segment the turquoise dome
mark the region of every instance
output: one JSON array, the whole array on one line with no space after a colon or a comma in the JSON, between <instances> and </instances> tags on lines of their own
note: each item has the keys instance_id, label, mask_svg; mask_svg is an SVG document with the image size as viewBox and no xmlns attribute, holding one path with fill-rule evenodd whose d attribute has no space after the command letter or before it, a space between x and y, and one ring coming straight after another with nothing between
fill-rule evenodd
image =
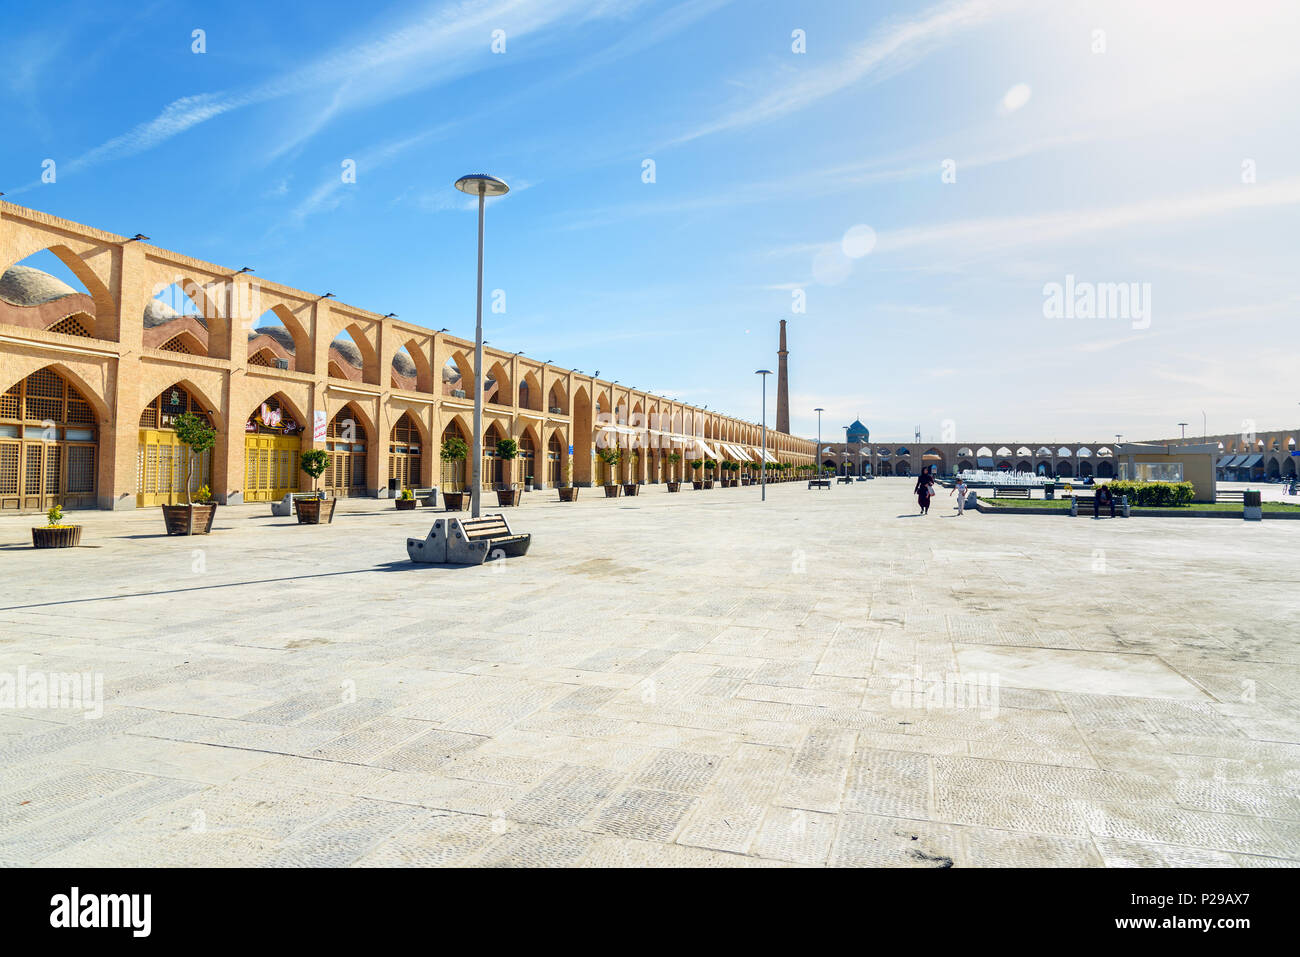
<instances>
[{"instance_id":1,"label":"turquoise dome","mask_svg":"<svg viewBox=\"0 0 1300 957\"><path fill-rule=\"evenodd\" d=\"M850 443L865 443L869 441L869 429L859 420L856 419L847 430L847 441Z\"/></svg>"}]
</instances>

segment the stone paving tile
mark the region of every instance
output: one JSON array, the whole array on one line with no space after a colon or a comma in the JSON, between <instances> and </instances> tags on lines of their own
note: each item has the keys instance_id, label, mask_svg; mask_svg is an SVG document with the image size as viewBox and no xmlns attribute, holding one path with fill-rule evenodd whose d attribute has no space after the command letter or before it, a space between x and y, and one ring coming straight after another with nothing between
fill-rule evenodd
<instances>
[{"instance_id":1,"label":"stone paving tile","mask_svg":"<svg viewBox=\"0 0 1300 957\"><path fill-rule=\"evenodd\" d=\"M789 766L790 756L788 752L756 745L742 745L723 763L705 795L689 818L686 828L678 838L679 843L741 853L745 853L762 822L776 784Z\"/></svg>"},{"instance_id":2,"label":"stone paving tile","mask_svg":"<svg viewBox=\"0 0 1300 957\"><path fill-rule=\"evenodd\" d=\"M589 827L593 830L639 840L666 842L671 841L685 816L697 802L694 798L678 793L641 788L630 788L616 794L599 812Z\"/></svg>"},{"instance_id":3,"label":"stone paving tile","mask_svg":"<svg viewBox=\"0 0 1300 957\"><path fill-rule=\"evenodd\" d=\"M775 792L774 802L787 807L834 813L838 812L845 795L846 779L851 763L857 738L856 732L818 729L811 732L795 751L787 775Z\"/></svg>"},{"instance_id":4,"label":"stone paving tile","mask_svg":"<svg viewBox=\"0 0 1300 957\"><path fill-rule=\"evenodd\" d=\"M925 819L929 816L931 781L930 758L924 755L864 748L856 752L849 768L843 806L844 810L879 815Z\"/></svg>"},{"instance_id":5,"label":"stone paving tile","mask_svg":"<svg viewBox=\"0 0 1300 957\"><path fill-rule=\"evenodd\" d=\"M395 832L426 816L422 808L359 800L313 823L311 827L297 832L276 847L268 862L270 867L337 867L348 866L381 844Z\"/></svg>"},{"instance_id":6,"label":"stone paving tile","mask_svg":"<svg viewBox=\"0 0 1300 957\"><path fill-rule=\"evenodd\" d=\"M676 844L668 844L607 836L602 836L595 841L579 862L583 867L624 868L690 868L779 867L789 866L784 861L767 860L736 854L732 854Z\"/></svg>"},{"instance_id":7,"label":"stone paving tile","mask_svg":"<svg viewBox=\"0 0 1300 957\"><path fill-rule=\"evenodd\" d=\"M621 780L621 775L608 769L565 767L553 772L528 791L506 810L506 816L513 820L558 827L577 825L595 813L599 805L612 795Z\"/></svg>"},{"instance_id":8,"label":"stone paving tile","mask_svg":"<svg viewBox=\"0 0 1300 957\"><path fill-rule=\"evenodd\" d=\"M359 796L376 800L415 805L430 808L483 815L504 814L521 793L521 787L422 773L392 772L362 791Z\"/></svg>"},{"instance_id":9,"label":"stone paving tile","mask_svg":"<svg viewBox=\"0 0 1300 957\"><path fill-rule=\"evenodd\" d=\"M752 851L756 856L776 859L802 865L823 865L830 853L835 834L838 817L834 814L806 811L799 808L775 807L770 809L758 832Z\"/></svg>"},{"instance_id":10,"label":"stone paving tile","mask_svg":"<svg viewBox=\"0 0 1300 957\"><path fill-rule=\"evenodd\" d=\"M846 812L841 818L828 863L832 866L851 867L919 867L942 868L954 866L953 855L960 853L959 829L947 825Z\"/></svg>"},{"instance_id":11,"label":"stone paving tile","mask_svg":"<svg viewBox=\"0 0 1300 957\"><path fill-rule=\"evenodd\" d=\"M478 815L442 812L417 818L384 842L363 854L352 863L358 867L388 867L401 866L426 867L462 866L495 837L494 826L504 826L504 821Z\"/></svg>"},{"instance_id":12,"label":"stone paving tile","mask_svg":"<svg viewBox=\"0 0 1300 957\"><path fill-rule=\"evenodd\" d=\"M595 834L564 827L519 826L514 824L506 833L493 838L472 860L475 865L487 867L564 867L577 865L590 850L598 838Z\"/></svg>"},{"instance_id":13,"label":"stone paving tile","mask_svg":"<svg viewBox=\"0 0 1300 957\"><path fill-rule=\"evenodd\" d=\"M654 754L633 779L633 783L640 787L692 795L703 794L715 776L722 762L719 757L689 752L663 750Z\"/></svg>"},{"instance_id":14,"label":"stone paving tile","mask_svg":"<svg viewBox=\"0 0 1300 957\"><path fill-rule=\"evenodd\" d=\"M1148 868L1237 867L1238 862L1233 855L1222 852L1099 837L1094 842L1102 857L1104 865L1108 867Z\"/></svg>"}]
</instances>

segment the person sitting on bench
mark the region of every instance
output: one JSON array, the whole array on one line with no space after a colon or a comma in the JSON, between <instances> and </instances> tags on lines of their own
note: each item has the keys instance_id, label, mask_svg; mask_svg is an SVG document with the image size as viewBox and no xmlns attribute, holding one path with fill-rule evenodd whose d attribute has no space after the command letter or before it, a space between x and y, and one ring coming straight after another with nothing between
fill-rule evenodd
<instances>
[{"instance_id":1,"label":"person sitting on bench","mask_svg":"<svg viewBox=\"0 0 1300 957\"><path fill-rule=\"evenodd\" d=\"M1110 517L1115 517L1115 507L1114 498L1107 485L1101 485L1093 498L1093 504L1094 518L1100 518L1100 507L1105 504L1109 506Z\"/></svg>"}]
</instances>

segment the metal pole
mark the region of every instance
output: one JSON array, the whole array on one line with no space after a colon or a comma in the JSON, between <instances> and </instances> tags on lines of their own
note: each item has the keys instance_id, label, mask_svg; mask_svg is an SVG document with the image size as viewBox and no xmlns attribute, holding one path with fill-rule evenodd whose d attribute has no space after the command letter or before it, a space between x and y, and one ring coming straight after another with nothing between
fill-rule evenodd
<instances>
[{"instance_id":1,"label":"metal pole","mask_svg":"<svg viewBox=\"0 0 1300 957\"><path fill-rule=\"evenodd\" d=\"M471 509L473 518L480 518L481 500L482 460L483 450L482 446L483 376L483 340L482 317L483 285L485 185L480 184L478 215L478 257L477 280L475 360L475 395L473 419L473 437L472 494Z\"/></svg>"},{"instance_id":2,"label":"metal pole","mask_svg":"<svg viewBox=\"0 0 1300 957\"><path fill-rule=\"evenodd\" d=\"M761 475L761 501L765 501L766 481L766 419L765 415L766 375L761 375L762 385L762 452Z\"/></svg>"}]
</instances>

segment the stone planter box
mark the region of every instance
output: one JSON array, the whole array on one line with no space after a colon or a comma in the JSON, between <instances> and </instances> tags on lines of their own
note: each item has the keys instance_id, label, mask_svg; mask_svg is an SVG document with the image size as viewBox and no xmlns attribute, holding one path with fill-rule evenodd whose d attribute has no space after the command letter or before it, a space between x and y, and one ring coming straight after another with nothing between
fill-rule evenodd
<instances>
[{"instance_id":1,"label":"stone planter box","mask_svg":"<svg viewBox=\"0 0 1300 957\"><path fill-rule=\"evenodd\" d=\"M670 481L666 483L667 485L667 491L670 493L675 493L679 491L680 487L680 483L675 481Z\"/></svg>"},{"instance_id":2,"label":"stone planter box","mask_svg":"<svg viewBox=\"0 0 1300 957\"><path fill-rule=\"evenodd\" d=\"M702 489L712 489L714 484L712 480L704 480L702 484Z\"/></svg>"},{"instance_id":3,"label":"stone planter box","mask_svg":"<svg viewBox=\"0 0 1300 957\"><path fill-rule=\"evenodd\" d=\"M394 500L395 508L398 510L413 510L418 506L418 502L415 498L407 499L403 499L399 498Z\"/></svg>"},{"instance_id":4,"label":"stone planter box","mask_svg":"<svg viewBox=\"0 0 1300 957\"><path fill-rule=\"evenodd\" d=\"M299 499L294 502L295 512L299 524L330 524L337 504L337 498L323 499Z\"/></svg>"},{"instance_id":5,"label":"stone planter box","mask_svg":"<svg viewBox=\"0 0 1300 957\"><path fill-rule=\"evenodd\" d=\"M75 547L79 545L82 527L78 525L35 527L31 529L34 548L60 548Z\"/></svg>"},{"instance_id":6,"label":"stone planter box","mask_svg":"<svg viewBox=\"0 0 1300 957\"><path fill-rule=\"evenodd\" d=\"M628 483L623 485L624 496L635 496L639 494L639 485L634 483Z\"/></svg>"},{"instance_id":7,"label":"stone planter box","mask_svg":"<svg viewBox=\"0 0 1300 957\"><path fill-rule=\"evenodd\" d=\"M209 534L214 520L216 506L211 504L197 505L162 505L167 535L180 535Z\"/></svg>"},{"instance_id":8,"label":"stone planter box","mask_svg":"<svg viewBox=\"0 0 1300 957\"><path fill-rule=\"evenodd\" d=\"M522 489L498 490L496 493L498 504L502 507L513 507L519 505L524 491Z\"/></svg>"},{"instance_id":9,"label":"stone planter box","mask_svg":"<svg viewBox=\"0 0 1300 957\"><path fill-rule=\"evenodd\" d=\"M445 510L450 511L462 511L465 507L466 492L443 492L443 499Z\"/></svg>"},{"instance_id":10,"label":"stone planter box","mask_svg":"<svg viewBox=\"0 0 1300 957\"><path fill-rule=\"evenodd\" d=\"M575 487L558 487L559 499L562 502L575 502L578 496L578 489Z\"/></svg>"},{"instance_id":11,"label":"stone planter box","mask_svg":"<svg viewBox=\"0 0 1300 957\"><path fill-rule=\"evenodd\" d=\"M605 494L607 498L617 498L622 487L618 485L605 485L604 488Z\"/></svg>"},{"instance_id":12,"label":"stone planter box","mask_svg":"<svg viewBox=\"0 0 1300 957\"><path fill-rule=\"evenodd\" d=\"M692 486L694 490L700 490L704 488L703 482L699 480L692 481Z\"/></svg>"}]
</instances>

